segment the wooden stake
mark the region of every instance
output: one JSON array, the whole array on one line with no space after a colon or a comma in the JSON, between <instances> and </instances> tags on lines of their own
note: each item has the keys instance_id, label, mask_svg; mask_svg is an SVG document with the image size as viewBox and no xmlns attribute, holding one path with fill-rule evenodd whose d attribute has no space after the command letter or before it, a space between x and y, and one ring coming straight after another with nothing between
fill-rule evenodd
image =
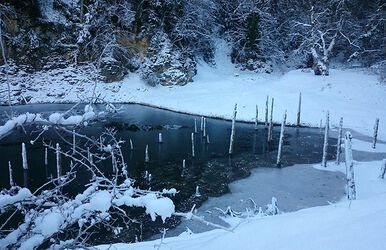
<instances>
[{"instance_id":1,"label":"wooden stake","mask_svg":"<svg viewBox=\"0 0 386 250\"><path fill-rule=\"evenodd\" d=\"M12 169L11 163L12 162L8 161L9 173L9 182L11 187L13 187L15 184L14 183Z\"/></svg>"},{"instance_id":2,"label":"wooden stake","mask_svg":"<svg viewBox=\"0 0 386 250\"><path fill-rule=\"evenodd\" d=\"M149 162L149 158L148 145L146 145L145 152L145 163L148 163Z\"/></svg>"},{"instance_id":3,"label":"wooden stake","mask_svg":"<svg viewBox=\"0 0 386 250\"><path fill-rule=\"evenodd\" d=\"M322 165L323 167L327 167L327 154L328 146L329 128L329 113L327 110L326 117L325 131L324 136L323 152L322 161Z\"/></svg>"},{"instance_id":4,"label":"wooden stake","mask_svg":"<svg viewBox=\"0 0 386 250\"><path fill-rule=\"evenodd\" d=\"M56 143L56 165L57 173L57 177L60 177L61 175L60 154L60 148L59 143Z\"/></svg>"},{"instance_id":5,"label":"wooden stake","mask_svg":"<svg viewBox=\"0 0 386 250\"><path fill-rule=\"evenodd\" d=\"M266 103L265 114L265 126L267 129L268 125L268 108L269 100L269 96L267 95Z\"/></svg>"},{"instance_id":6,"label":"wooden stake","mask_svg":"<svg viewBox=\"0 0 386 250\"><path fill-rule=\"evenodd\" d=\"M230 139L229 152L230 156L233 152L233 148L235 133L235 126L237 111L237 104L235 104L233 117L232 122L231 136Z\"/></svg>"},{"instance_id":7,"label":"wooden stake","mask_svg":"<svg viewBox=\"0 0 386 250\"><path fill-rule=\"evenodd\" d=\"M374 149L376 148L377 138L378 132L379 122L379 118L376 118L375 124L374 127L373 143L372 148Z\"/></svg>"},{"instance_id":8,"label":"wooden stake","mask_svg":"<svg viewBox=\"0 0 386 250\"><path fill-rule=\"evenodd\" d=\"M355 200L356 198L356 192L354 176L353 161L352 150L352 146L351 142L352 138L351 132L347 131L345 137L345 157L346 173L347 187L347 191L348 199L351 200Z\"/></svg>"},{"instance_id":9,"label":"wooden stake","mask_svg":"<svg viewBox=\"0 0 386 250\"><path fill-rule=\"evenodd\" d=\"M298 105L297 120L297 124L298 128L300 125L301 113L301 109L302 95L300 91Z\"/></svg>"},{"instance_id":10,"label":"wooden stake","mask_svg":"<svg viewBox=\"0 0 386 250\"><path fill-rule=\"evenodd\" d=\"M341 146L343 133L343 117L340 118L340 119L338 135L337 145L336 158L336 165L339 165L340 163Z\"/></svg>"},{"instance_id":11,"label":"wooden stake","mask_svg":"<svg viewBox=\"0 0 386 250\"><path fill-rule=\"evenodd\" d=\"M258 128L258 105L256 105L256 109L255 124L255 130L259 129Z\"/></svg>"},{"instance_id":12,"label":"wooden stake","mask_svg":"<svg viewBox=\"0 0 386 250\"><path fill-rule=\"evenodd\" d=\"M286 110L283 116L283 120L282 120L280 136L278 150L277 161L276 163L277 167L281 167L282 163L281 159L282 159L283 144L285 129L286 119L287 115L287 111Z\"/></svg>"},{"instance_id":13,"label":"wooden stake","mask_svg":"<svg viewBox=\"0 0 386 250\"><path fill-rule=\"evenodd\" d=\"M192 151L192 157L195 157L195 146L194 133L191 133L191 137Z\"/></svg>"},{"instance_id":14,"label":"wooden stake","mask_svg":"<svg viewBox=\"0 0 386 250\"><path fill-rule=\"evenodd\" d=\"M25 143L22 143L22 163L23 169L27 170L28 168L27 153L25 145Z\"/></svg>"}]
</instances>

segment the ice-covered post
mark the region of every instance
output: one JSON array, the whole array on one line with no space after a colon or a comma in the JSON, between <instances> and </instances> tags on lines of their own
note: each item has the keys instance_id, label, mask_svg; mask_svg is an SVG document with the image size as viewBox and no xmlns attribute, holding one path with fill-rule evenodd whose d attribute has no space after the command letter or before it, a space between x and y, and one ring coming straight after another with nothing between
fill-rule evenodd
<instances>
[{"instance_id":1,"label":"ice-covered post","mask_svg":"<svg viewBox=\"0 0 386 250\"><path fill-rule=\"evenodd\" d=\"M158 143L163 143L162 137L162 133L159 133L158 136Z\"/></svg>"},{"instance_id":2,"label":"ice-covered post","mask_svg":"<svg viewBox=\"0 0 386 250\"><path fill-rule=\"evenodd\" d=\"M194 133L197 133L198 132L197 127L197 122L195 117L194 122Z\"/></svg>"},{"instance_id":3,"label":"ice-covered post","mask_svg":"<svg viewBox=\"0 0 386 250\"><path fill-rule=\"evenodd\" d=\"M57 177L60 177L61 173L60 158L60 148L59 143L56 143L56 163Z\"/></svg>"},{"instance_id":4,"label":"ice-covered post","mask_svg":"<svg viewBox=\"0 0 386 250\"><path fill-rule=\"evenodd\" d=\"M192 157L195 157L195 146L194 133L191 133L191 142L192 146L191 144L192 148Z\"/></svg>"},{"instance_id":5,"label":"ice-covered post","mask_svg":"<svg viewBox=\"0 0 386 250\"><path fill-rule=\"evenodd\" d=\"M268 134L267 142L268 140L269 144L272 140L273 130L273 112L274 102L274 98L272 98L271 108L270 119Z\"/></svg>"},{"instance_id":6,"label":"ice-covered post","mask_svg":"<svg viewBox=\"0 0 386 250\"><path fill-rule=\"evenodd\" d=\"M352 136L351 134L348 130L345 135L345 157L346 173L347 187L347 191L348 199L351 200L355 200L356 198L355 182L354 177L353 161L352 150L352 143L351 145Z\"/></svg>"},{"instance_id":7,"label":"ice-covered post","mask_svg":"<svg viewBox=\"0 0 386 250\"><path fill-rule=\"evenodd\" d=\"M46 146L45 150L45 154L44 163L47 168L48 165L48 150Z\"/></svg>"},{"instance_id":8,"label":"ice-covered post","mask_svg":"<svg viewBox=\"0 0 386 250\"><path fill-rule=\"evenodd\" d=\"M237 111L237 104L235 104L233 116L232 123L231 135L230 140L229 150L229 154L232 154L233 152L233 148L235 133L235 126Z\"/></svg>"},{"instance_id":9,"label":"ice-covered post","mask_svg":"<svg viewBox=\"0 0 386 250\"><path fill-rule=\"evenodd\" d=\"M327 110L326 119L325 128L324 139L323 148L322 165L323 167L327 167L327 154L328 146L329 128L329 113Z\"/></svg>"},{"instance_id":10,"label":"ice-covered post","mask_svg":"<svg viewBox=\"0 0 386 250\"><path fill-rule=\"evenodd\" d=\"M337 145L336 154L336 165L339 165L340 163L341 146L343 133L343 117L340 118L340 119L338 135Z\"/></svg>"},{"instance_id":11,"label":"ice-covered post","mask_svg":"<svg viewBox=\"0 0 386 250\"><path fill-rule=\"evenodd\" d=\"M282 123L281 126L280 136L278 150L276 166L277 164L277 167L281 167L282 162L281 161L283 148L283 144L285 129L286 119L287 115L287 111L284 112Z\"/></svg>"},{"instance_id":12,"label":"ice-covered post","mask_svg":"<svg viewBox=\"0 0 386 250\"><path fill-rule=\"evenodd\" d=\"M118 170L117 163L114 152L111 148L110 154L111 152L111 156L113 171L115 173L117 173Z\"/></svg>"},{"instance_id":13,"label":"ice-covered post","mask_svg":"<svg viewBox=\"0 0 386 250\"><path fill-rule=\"evenodd\" d=\"M210 144L209 134L207 134L206 140L207 144Z\"/></svg>"},{"instance_id":14,"label":"ice-covered post","mask_svg":"<svg viewBox=\"0 0 386 250\"><path fill-rule=\"evenodd\" d=\"M377 138L378 132L379 122L379 118L376 118L375 124L374 127L373 143L372 148L374 149L376 148Z\"/></svg>"},{"instance_id":15,"label":"ice-covered post","mask_svg":"<svg viewBox=\"0 0 386 250\"><path fill-rule=\"evenodd\" d=\"M22 165L24 170L27 170L28 168L27 155L26 146L25 148L25 143L22 143Z\"/></svg>"},{"instance_id":16,"label":"ice-covered post","mask_svg":"<svg viewBox=\"0 0 386 250\"><path fill-rule=\"evenodd\" d=\"M12 162L8 161L9 173L9 182L11 187L15 186L14 185L14 181L13 179L12 168L11 163Z\"/></svg>"},{"instance_id":17,"label":"ice-covered post","mask_svg":"<svg viewBox=\"0 0 386 250\"><path fill-rule=\"evenodd\" d=\"M133 147L133 143L131 137L130 140L130 150L131 150L135 149Z\"/></svg>"},{"instance_id":18,"label":"ice-covered post","mask_svg":"<svg viewBox=\"0 0 386 250\"><path fill-rule=\"evenodd\" d=\"M380 179L384 179L386 171L386 159L383 159L380 172L379 177Z\"/></svg>"},{"instance_id":19,"label":"ice-covered post","mask_svg":"<svg viewBox=\"0 0 386 250\"><path fill-rule=\"evenodd\" d=\"M73 130L72 133L73 137L72 148L72 154L74 155L76 152L76 139L75 130Z\"/></svg>"},{"instance_id":20,"label":"ice-covered post","mask_svg":"<svg viewBox=\"0 0 386 250\"><path fill-rule=\"evenodd\" d=\"M148 145L146 145L145 152L145 163L149 163L149 158Z\"/></svg>"},{"instance_id":21,"label":"ice-covered post","mask_svg":"<svg viewBox=\"0 0 386 250\"><path fill-rule=\"evenodd\" d=\"M201 195L199 191L199 187L197 184L196 188L195 197L200 197Z\"/></svg>"},{"instance_id":22,"label":"ice-covered post","mask_svg":"<svg viewBox=\"0 0 386 250\"><path fill-rule=\"evenodd\" d=\"M200 130L203 131L204 127L204 118L202 115L201 120L201 125Z\"/></svg>"},{"instance_id":23,"label":"ice-covered post","mask_svg":"<svg viewBox=\"0 0 386 250\"><path fill-rule=\"evenodd\" d=\"M300 126L301 114L301 107L302 95L300 91L298 104L297 119L297 124L298 128Z\"/></svg>"},{"instance_id":24,"label":"ice-covered post","mask_svg":"<svg viewBox=\"0 0 386 250\"><path fill-rule=\"evenodd\" d=\"M265 126L267 129L268 125L268 107L269 101L269 97L268 94L266 100L265 115Z\"/></svg>"},{"instance_id":25,"label":"ice-covered post","mask_svg":"<svg viewBox=\"0 0 386 250\"><path fill-rule=\"evenodd\" d=\"M259 129L258 128L258 105L256 105L256 109L255 124L255 130Z\"/></svg>"},{"instance_id":26,"label":"ice-covered post","mask_svg":"<svg viewBox=\"0 0 386 250\"><path fill-rule=\"evenodd\" d=\"M182 168L185 169L186 167L186 163L185 159L183 159L182 164Z\"/></svg>"},{"instance_id":27,"label":"ice-covered post","mask_svg":"<svg viewBox=\"0 0 386 250\"><path fill-rule=\"evenodd\" d=\"M203 121L203 137L206 137L206 119L204 116Z\"/></svg>"}]
</instances>

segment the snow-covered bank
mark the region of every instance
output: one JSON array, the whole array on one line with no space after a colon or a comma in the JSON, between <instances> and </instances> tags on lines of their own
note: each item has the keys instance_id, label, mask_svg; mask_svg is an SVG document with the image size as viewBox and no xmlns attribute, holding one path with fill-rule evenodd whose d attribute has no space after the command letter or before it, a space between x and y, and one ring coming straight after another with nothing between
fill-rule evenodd
<instances>
[{"instance_id":1,"label":"snow-covered bank","mask_svg":"<svg viewBox=\"0 0 386 250\"><path fill-rule=\"evenodd\" d=\"M329 109L332 126L338 126L340 117L344 117L344 127L352 129L369 136L373 134L373 128L376 117L380 118L379 133L379 139L386 139L386 101L384 97L386 93L386 87L378 83L377 76L358 70L331 70L329 77L315 76L311 70L294 70L283 75L271 74L259 74L251 72L241 71L231 64L226 46L220 44L216 56L216 69L202 62L198 66L198 74L194 77L194 81L185 86L164 87L160 86L153 87L147 86L136 74L131 74L122 81L110 84L98 83L96 90L106 101L115 102L131 102L150 105L176 111L221 118L231 119L234 103L238 104L237 120L253 121L255 116L255 105L259 106L259 119L263 121L266 98L275 98L274 113L274 122L280 123L284 109L288 112L288 123L296 123L296 117L299 93L302 92L302 107L301 122L306 125L319 126L321 119L325 120L325 112ZM93 82L87 79L86 75L78 74L71 72L37 73L27 81L18 83L18 79L13 79L15 85L12 89L28 99L30 103L61 103L78 102L79 98L90 97L93 87ZM0 86L3 103L6 103L6 84ZM69 84L69 79L77 82ZM21 85L28 85L22 89Z\"/></svg>"},{"instance_id":2,"label":"snow-covered bank","mask_svg":"<svg viewBox=\"0 0 386 250\"><path fill-rule=\"evenodd\" d=\"M178 237L164 238L160 249L287 249L368 249L370 245L372 249L384 249L386 242L384 235L386 228L386 180L377 179L381 163L380 161L355 163L355 173L357 189L357 200L350 202L345 200L336 204L300 210L296 212L261 218L252 218L243 222L232 233L221 230L215 230L200 234L184 234ZM153 249L159 245L161 240L131 244L119 244L99 246L99 249ZM334 168L329 170L344 171L344 163L335 168L333 162L329 168Z\"/></svg>"}]
</instances>

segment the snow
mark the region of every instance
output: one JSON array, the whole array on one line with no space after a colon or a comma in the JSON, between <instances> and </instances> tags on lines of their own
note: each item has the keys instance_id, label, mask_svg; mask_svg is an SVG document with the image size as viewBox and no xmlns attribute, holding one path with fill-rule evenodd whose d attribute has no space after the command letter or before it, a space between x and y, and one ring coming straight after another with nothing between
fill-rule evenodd
<instances>
[{"instance_id":1,"label":"snow","mask_svg":"<svg viewBox=\"0 0 386 250\"><path fill-rule=\"evenodd\" d=\"M112 102L139 103L172 110L211 117L231 119L234 105L238 104L237 120L243 121L254 122L256 105L262 110L267 96L275 98L274 115L273 119L275 123L280 124L282 115L287 109L287 122L296 125L299 93L302 92L302 103L301 124L318 127L321 119L324 121L327 111L330 111L331 128L338 127L340 118L344 117L344 127L352 129L365 135L372 136L375 118L380 118L378 140L386 139L386 114L384 110L386 103L386 87L380 84L376 75L369 73L365 70L355 69L330 69L330 76L315 76L311 70L293 70L283 74L276 73L270 74L259 74L238 69L230 62L229 49L225 44L220 42L215 57L216 67L214 68L203 62L198 62L196 75L193 82L183 86L166 87L162 86L150 87L143 82L138 74L129 74L123 81L106 84L98 81L96 88L96 93L100 93L104 100ZM87 100L90 96L89 90L93 88L92 74L73 67L48 72L40 71L26 79L19 76L12 80L16 85L11 87L16 91L21 89L20 84L31 84L34 90L22 89L23 95L32 97L29 103L66 103ZM0 87L0 93L6 93L5 85ZM263 112L259 113L259 121L263 120Z\"/></svg>"},{"instance_id":2,"label":"snow","mask_svg":"<svg viewBox=\"0 0 386 250\"><path fill-rule=\"evenodd\" d=\"M378 178L378 172L381 165L380 161L354 163L357 191L357 200L349 201L345 199L336 204L305 209L295 212L265 217L254 217L243 220L241 224L231 232L219 229L199 234L195 234L191 232L182 234L181 236L163 239L160 249L267 249L368 249L370 245L372 249L384 249L386 242L384 235L386 228L386 181ZM128 245L123 243L119 244L97 246L100 249L109 249L113 250L126 249L151 249L160 244L160 240L136 243ZM335 170L345 171L344 163L337 166L332 162L328 167L335 166Z\"/></svg>"},{"instance_id":3,"label":"snow","mask_svg":"<svg viewBox=\"0 0 386 250\"><path fill-rule=\"evenodd\" d=\"M162 216L161 217L161 218L165 223L165 219L171 216L175 211L175 207L172 201L168 198L162 198L158 199L151 199L146 202L146 213L148 213L151 217L154 222L156 215Z\"/></svg>"},{"instance_id":4,"label":"snow","mask_svg":"<svg viewBox=\"0 0 386 250\"><path fill-rule=\"evenodd\" d=\"M22 200L26 199L33 196L29 189L25 188L20 188L22 189L18 190L17 194L13 195L4 194L0 194L0 209L8 205L10 205Z\"/></svg>"},{"instance_id":5,"label":"snow","mask_svg":"<svg viewBox=\"0 0 386 250\"><path fill-rule=\"evenodd\" d=\"M105 191L99 191L101 192L97 192L90 200L90 205L93 210L103 212L108 211L111 205L111 201L112 197L110 193L111 192Z\"/></svg>"}]
</instances>

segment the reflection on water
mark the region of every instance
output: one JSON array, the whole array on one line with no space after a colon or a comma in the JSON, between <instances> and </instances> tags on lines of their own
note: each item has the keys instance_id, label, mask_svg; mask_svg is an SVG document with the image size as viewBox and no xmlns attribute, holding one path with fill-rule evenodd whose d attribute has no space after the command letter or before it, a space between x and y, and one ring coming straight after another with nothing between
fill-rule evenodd
<instances>
[{"instance_id":1,"label":"reflection on water","mask_svg":"<svg viewBox=\"0 0 386 250\"><path fill-rule=\"evenodd\" d=\"M273 141L269 145L266 141L267 131L262 124L256 131L253 124L236 123L236 133L233 158L228 157L228 152L231 127L231 122L213 119L206 119L206 131L210 138L210 142L199 132L194 134L195 146L195 157L192 156L191 134L194 130L194 122L196 118L198 130L200 126L200 118L137 105L123 105L119 114L107 116L85 127L76 130L89 136L99 137L100 133L107 128L113 128L117 130L117 136L126 142L122 149L128 168L129 176L135 179L138 187L155 190L160 190L173 187L180 191L174 198L177 210L184 211L190 209L193 204L200 204L210 196L219 196L229 191L228 185L231 181L246 177L250 174L250 169L260 167L275 167L280 127L275 127L273 131ZM41 141L32 144L26 143L28 154L28 164L30 168L26 171L22 171L21 150L21 142L28 142L36 136L35 127L24 127L29 133L24 133L23 129L18 129L0 141L0 168L3 173L8 172L8 161L12 162L15 182L19 185L28 186L32 189L36 189L51 176L55 176L55 155L53 151L48 151L48 168L44 163L44 148ZM323 133L319 129L301 128L286 128L286 133L284 141L283 166L288 166L298 163L313 163L320 162L322 155ZM73 105L33 105L14 107L19 112L39 112L48 114L55 111L66 111ZM85 170L77 169L78 180L66 190L71 194L77 194L83 190L90 177ZM71 136L51 129L44 134L42 138L47 142L60 143L59 134L70 140ZM8 174L1 174L0 179L1 188L8 187ZM110 161L104 163L103 169L107 174L112 171ZM0 119L2 124L6 118L3 114L7 107L0 107ZM149 163L145 163L145 146L149 144ZM63 157L63 171L69 168L69 160ZM328 158L333 158L334 147L330 147ZM201 197L195 197L196 186L199 186ZM158 133L162 133L163 143L158 143ZM330 145L335 145L337 140L329 138ZM145 177L146 170L152 176L151 180ZM130 147L129 139L133 141L133 151ZM186 163L186 168L181 167L184 159Z\"/></svg>"}]
</instances>

